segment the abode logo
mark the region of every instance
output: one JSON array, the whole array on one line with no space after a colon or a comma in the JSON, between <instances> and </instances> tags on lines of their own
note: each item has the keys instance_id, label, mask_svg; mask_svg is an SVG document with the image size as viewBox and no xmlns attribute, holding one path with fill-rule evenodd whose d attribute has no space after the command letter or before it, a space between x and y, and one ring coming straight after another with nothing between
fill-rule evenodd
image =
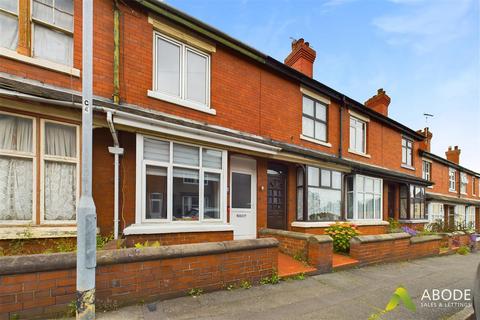
<instances>
[{"instance_id":1,"label":"abode logo","mask_svg":"<svg viewBox=\"0 0 480 320\"><path fill-rule=\"evenodd\" d=\"M422 295L421 300L421 307L432 308L461 308L470 307L472 304L471 300L472 298L472 294L471 289L425 289Z\"/></svg>"},{"instance_id":2,"label":"abode logo","mask_svg":"<svg viewBox=\"0 0 480 320\"><path fill-rule=\"evenodd\" d=\"M382 315L392 311L401 303L405 306L404 307L413 312L417 311L416 310L416 305L412 301L411 297L406 288L399 286L395 291L386 306L385 309L373 314L369 317L369 320L373 320L382 319Z\"/></svg>"}]
</instances>

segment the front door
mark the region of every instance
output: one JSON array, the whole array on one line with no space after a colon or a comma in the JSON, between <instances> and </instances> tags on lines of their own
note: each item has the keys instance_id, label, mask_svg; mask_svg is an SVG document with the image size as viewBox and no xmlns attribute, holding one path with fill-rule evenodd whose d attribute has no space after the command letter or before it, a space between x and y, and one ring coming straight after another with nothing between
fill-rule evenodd
<instances>
[{"instance_id":1,"label":"front door","mask_svg":"<svg viewBox=\"0 0 480 320\"><path fill-rule=\"evenodd\" d=\"M256 160L248 157L238 156L232 156L230 162L230 221L231 224L234 228L234 239L256 239L256 222L257 218L256 213Z\"/></svg>"},{"instance_id":2,"label":"front door","mask_svg":"<svg viewBox=\"0 0 480 320\"><path fill-rule=\"evenodd\" d=\"M282 165L273 163L268 165L267 178L267 228L287 230L286 211L286 186L287 168Z\"/></svg>"}]
</instances>

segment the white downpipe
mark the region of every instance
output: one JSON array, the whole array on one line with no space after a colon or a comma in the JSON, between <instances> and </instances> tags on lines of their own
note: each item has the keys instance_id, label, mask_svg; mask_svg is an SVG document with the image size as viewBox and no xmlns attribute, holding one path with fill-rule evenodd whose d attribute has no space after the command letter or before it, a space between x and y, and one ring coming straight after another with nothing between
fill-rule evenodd
<instances>
[{"instance_id":1,"label":"white downpipe","mask_svg":"<svg viewBox=\"0 0 480 320\"><path fill-rule=\"evenodd\" d=\"M112 112L108 111L107 114L107 121L112 137L114 143L114 147L108 147L110 153L114 154L114 240L118 239L119 215L119 156L123 154L124 149L119 147L119 143L117 133L114 128Z\"/></svg>"}]
</instances>

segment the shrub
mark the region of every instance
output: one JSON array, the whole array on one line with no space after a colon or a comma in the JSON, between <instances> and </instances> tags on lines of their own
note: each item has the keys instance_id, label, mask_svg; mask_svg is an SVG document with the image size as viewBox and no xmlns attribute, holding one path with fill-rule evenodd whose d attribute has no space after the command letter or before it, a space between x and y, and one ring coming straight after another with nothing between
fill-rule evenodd
<instances>
[{"instance_id":1,"label":"shrub","mask_svg":"<svg viewBox=\"0 0 480 320\"><path fill-rule=\"evenodd\" d=\"M350 239L356 236L360 233L355 225L347 223L340 223L336 223L331 225L325 229L325 233L332 237L333 241L333 245L334 251L339 252L345 252L345 253L349 252L350 246Z\"/></svg>"},{"instance_id":2,"label":"shrub","mask_svg":"<svg viewBox=\"0 0 480 320\"><path fill-rule=\"evenodd\" d=\"M465 255L469 253L470 251L468 247L466 246L461 246L461 247L457 249L457 253L461 255Z\"/></svg>"},{"instance_id":3,"label":"shrub","mask_svg":"<svg viewBox=\"0 0 480 320\"><path fill-rule=\"evenodd\" d=\"M417 236L418 234L418 232L416 230L406 226L403 226L401 229L405 232L412 236Z\"/></svg>"}]
</instances>

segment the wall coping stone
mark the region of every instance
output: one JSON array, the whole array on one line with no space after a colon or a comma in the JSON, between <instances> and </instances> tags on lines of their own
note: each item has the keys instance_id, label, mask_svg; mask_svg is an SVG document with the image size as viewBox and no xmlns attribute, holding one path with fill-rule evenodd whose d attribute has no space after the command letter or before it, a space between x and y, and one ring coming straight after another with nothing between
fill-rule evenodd
<instances>
[{"instance_id":1,"label":"wall coping stone","mask_svg":"<svg viewBox=\"0 0 480 320\"><path fill-rule=\"evenodd\" d=\"M330 236L326 235L317 235L306 233L290 231L275 229L266 228L259 230L259 234L264 235L276 235L291 238L303 240L310 242L317 243L322 243L333 242L333 240Z\"/></svg>"},{"instance_id":2,"label":"wall coping stone","mask_svg":"<svg viewBox=\"0 0 480 320\"><path fill-rule=\"evenodd\" d=\"M102 250L97 252L97 266L106 265L147 261L218 254L240 251L268 248L277 248L279 243L277 239L273 238L261 238L259 239L237 240L229 241L185 244L155 247L118 249L114 250ZM37 272L71 269L76 267L76 253L58 253L0 257L0 275L8 275Z\"/></svg>"},{"instance_id":3,"label":"wall coping stone","mask_svg":"<svg viewBox=\"0 0 480 320\"><path fill-rule=\"evenodd\" d=\"M381 235L363 235L353 237L350 241L353 243L357 242L358 243L364 243L379 242L396 240L412 238L411 237L408 233L400 232L402 233L379 234Z\"/></svg>"},{"instance_id":4,"label":"wall coping stone","mask_svg":"<svg viewBox=\"0 0 480 320\"><path fill-rule=\"evenodd\" d=\"M434 241L442 240L443 238L442 236L438 235L427 235L423 236L411 237L410 241L412 244L419 243Z\"/></svg>"}]
</instances>

